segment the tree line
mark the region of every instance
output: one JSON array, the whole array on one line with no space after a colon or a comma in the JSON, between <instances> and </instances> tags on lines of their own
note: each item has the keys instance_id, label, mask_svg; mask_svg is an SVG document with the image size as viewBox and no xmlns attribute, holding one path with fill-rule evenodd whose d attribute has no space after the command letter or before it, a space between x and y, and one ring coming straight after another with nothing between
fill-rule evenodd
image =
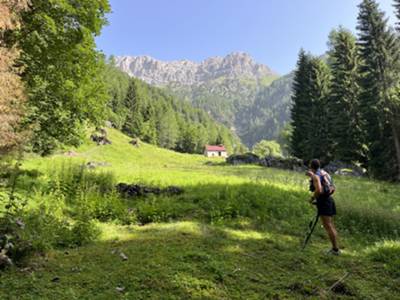
<instances>
[{"instance_id":1,"label":"tree line","mask_svg":"<svg viewBox=\"0 0 400 300\"><path fill-rule=\"evenodd\" d=\"M347 163L360 164L366 167L371 175L379 179L400 180L400 26L390 27L384 14L375 0L363 0L359 6L357 37L348 30L341 27L331 32L329 39L329 50L327 56L315 57L301 49L299 56L294 80L291 115L292 119L291 151L293 155L308 160L317 157L327 163L333 160L339 160ZM400 21L400 0L395 0L393 6Z\"/></svg>"},{"instance_id":2,"label":"tree line","mask_svg":"<svg viewBox=\"0 0 400 300\"><path fill-rule=\"evenodd\" d=\"M112 57L107 62L106 80L108 84L111 97L109 104L109 119L116 127L131 137L139 138L145 142L176 151L190 153L203 153L205 144L224 144L229 153L245 150L239 139L226 127L217 123L202 109L193 108L189 102L176 98L167 91L149 85L139 79L131 78L116 67Z\"/></svg>"},{"instance_id":3,"label":"tree line","mask_svg":"<svg viewBox=\"0 0 400 300\"><path fill-rule=\"evenodd\" d=\"M205 143L224 143L231 152L236 151L241 145L237 137L227 128L216 123L203 111L194 109L182 101L175 99L162 91L148 86L139 80L131 79L112 66L102 53L96 49L95 37L100 35L102 27L107 24L106 14L111 11L108 0L85 1L81 0L68 1L60 0L12 0L0 2L0 53L2 57L0 61L0 122L0 152L9 153L23 145L25 150L47 155L64 146L77 146L83 141L87 128L102 126L105 120L111 120L115 126L130 135L159 146L184 152L197 153L202 152Z\"/></svg>"}]
</instances>

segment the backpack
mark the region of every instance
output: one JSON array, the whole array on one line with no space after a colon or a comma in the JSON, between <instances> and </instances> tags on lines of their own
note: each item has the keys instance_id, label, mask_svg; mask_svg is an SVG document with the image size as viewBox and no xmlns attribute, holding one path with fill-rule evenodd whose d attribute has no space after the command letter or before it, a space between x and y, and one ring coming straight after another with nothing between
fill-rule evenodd
<instances>
[{"instance_id":1,"label":"backpack","mask_svg":"<svg viewBox=\"0 0 400 300\"><path fill-rule=\"evenodd\" d=\"M322 170L318 170L316 173L317 176L319 176L323 192L323 195L331 195L335 193L336 188L330 175L326 171Z\"/></svg>"}]
</instances>

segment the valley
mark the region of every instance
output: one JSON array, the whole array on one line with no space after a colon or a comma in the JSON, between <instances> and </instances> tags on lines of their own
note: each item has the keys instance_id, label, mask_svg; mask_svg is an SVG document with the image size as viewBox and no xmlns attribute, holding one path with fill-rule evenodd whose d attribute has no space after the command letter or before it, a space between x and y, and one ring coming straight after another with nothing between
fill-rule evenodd
<instances>
[{"instance_id":1,"label":"valley","mask_svg":"<svg viewBox=\"0 0 400 300\"><path fill-rule=\"evenodd\" d=\"M266 66L257 63L248 53L236 52L223 57L212 57L200 63L188 61L163 62L148 56L123 56L115 58L115 65L130 76L144 81L148 84L164 88L180 99L184 99L195 107L205 110L212 117L217 121L225 125L240 137L243 143L250 148L262 139L271 140L279 139L281 132L289 121L292 75L282 77Z\"/></svg>"}]
</instances>

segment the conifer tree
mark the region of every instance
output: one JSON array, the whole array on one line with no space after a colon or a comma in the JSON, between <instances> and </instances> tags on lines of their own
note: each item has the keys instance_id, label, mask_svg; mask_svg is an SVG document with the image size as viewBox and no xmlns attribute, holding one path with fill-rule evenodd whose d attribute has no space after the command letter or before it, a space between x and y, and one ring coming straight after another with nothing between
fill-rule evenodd
<instances>
[{"instance_id":1,"label":"conifer tree","mask_svg":"<svg viewBox=\"0 0 400 300\"><path fill-rule=\"evenodd\" d=\"M360 83L362 90L360 97L364 122L365 122L364 129L366 133L367 143L369 149L369 153L368 169L373 176L383 179L400 179L400 148L398 124L398 117L396 114L398 99L398 71L396 67L399 53L398 41L393 32L388 29L387 22L383 13L375 0L363 0L359 7L360 9L357 28L359 32L358 46L361 59L361 65L360 69L361 75Z\"/></svg>"},{"instance_id":2,"label":"conifer tree","mask_svg":"<svg viewBox=\"0 0 400 300\"><path fill-rule=\"evenodd\" d=\"M394 0L394 4L393 5L395 9L395 14L398 20L398 22L396 22L396 27L397 31L400 31L400 0Z\"/></svg>"},{"instance_id":3,"label":"conifer tree","mask_svg":"<svg viewBox=\"0 0 400 300\"><path fill-rule=\"evenodd\" d=\"M326 64L321 59L310 56L302 50L299 55L298 66L295 75L293 90L292 123L293 132L291 139L291 150L293 155L306 160L314 158L318 158L326 162L330 160L332 156L331 143L332 145L331 129L329 119L329 98L328 100L330 81L330 74L329 69Z\"/></svg>"},{"instance_id":4,"label":"conifer tree","mask_svg":"<svg viewBox=\"0 0 400 300\"><path fill-rule=\"evenodd\" d=\"M144 120L141 112L142 110L142 102L141 93L140 89L139 84L136 79L131 79L125 99L125 106L127 110L127 114L126 118L125 123L122 128L125 133L132 137L137 137L141 138L141 135L143 130L143 126Z\"/></svg>"},{"instance_id":5,"label":"conifer tree","mask_svg":"<svg viewBox=\"0 0 400 300\"><path fill-rule=\"evenodd\" d=\"M349 163L363 161L365 157L363 145L363 133L361 127L361 119L359 103L360 97L360 91L358 71L359 62L356 43L356 37L349 31L343 28L331 32L329 44L330 46L329 57L330 65L332 74L331 89L331 109L330 116L335 159Z\"/></svg>"},{"instance_id":6,"label":"conifer tree","mask_svg":"<svg viewBox=\"0 0 400 300\"><path fill-rule=\"evenodd\" d=\"M158 121L157 128L158 136L158 140L157 144L161 147L169 149L175 149L177 142L179 134L179 130L177 121L174 112L169 108L159 116Z\"/></svg>"},{"instance_id":7,"label":"conifer tree","mask_svg":"<svg viewBox=\"0 0 400 300\"><path fill-rule=\"evenodd\" d=\"M318 158L323 162L328 163L332 158L332 129L330 119L331 102L329 98L330 92L330 71L326 63L319 58L313 57L310 61L310 80L308 86L308 97L311 102L311 106L308 115L309 128L306 133L307 135L307 152L305 157L308 161L313 158Z\"/></svg>"},{"instance_id":8,"label":"conifer tree","mask_svg":"<svg viewBox=\"0 0 400 300\"><path fill-rule=\"evenodd\" d=\"M292 126L293 130L290 142L291 146L290 147L293 155L300 158L304 158L308 156L308 147L307 132L312 129L312 125L309 119L309 114L312 104L308 94L310 79L310 55L306 54L304 50L301 49L298 60L294 78L292 102L293 103L291 111Z\"/></svg>"}]
</instances>

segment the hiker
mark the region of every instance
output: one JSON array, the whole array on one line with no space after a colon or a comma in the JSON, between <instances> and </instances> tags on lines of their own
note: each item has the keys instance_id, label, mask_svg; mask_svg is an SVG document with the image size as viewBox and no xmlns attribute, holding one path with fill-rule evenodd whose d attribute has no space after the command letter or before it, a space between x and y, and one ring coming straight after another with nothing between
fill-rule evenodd
<instances>
[{"instance_id":1,"label":"hiker","mask_svg":"<svg viewBox=\"0 0 400 300\"><path fill-rule=\"evenodd\" d=\"M316 205L318 210L318 214L327 233L332 244L332 248L328 252L328 254L339 255L340 252L337 241L337 232L335 226L333 222L333 218L336 214L336 208L334 200L332 196L335 189L330 176L327 172L321 169L320 165L320 161L317 159L313 159L310 164L310 170L305 174L311 178L310 185L310 190L314 193L310 201L311 203Z\"/></svg>"}]
</instances>

